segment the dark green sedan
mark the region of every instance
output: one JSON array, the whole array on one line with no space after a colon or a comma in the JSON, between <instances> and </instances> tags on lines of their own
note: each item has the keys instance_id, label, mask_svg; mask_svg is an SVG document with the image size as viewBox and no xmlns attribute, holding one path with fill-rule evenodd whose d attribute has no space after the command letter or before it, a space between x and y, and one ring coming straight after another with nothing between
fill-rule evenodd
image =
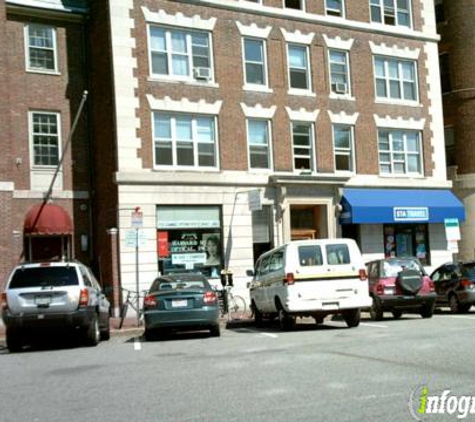
<instances>
[{"instance_id":1,"label":"dark green sedan","mask_svg":"<svg viewBox=\"0 0 475 422\"><path fill-rule=\"evenodd\" d=\"M220 336L219 315L219 305L217 295L207 280L202 274L188 273L179 274L177 273L158 277L152 284L144 300L145 337L147 340L156 339L159 332L164 329L183 330L197 330L205 329L210 331L211 335L216 337Z\"/></svg>"}]
</instances>

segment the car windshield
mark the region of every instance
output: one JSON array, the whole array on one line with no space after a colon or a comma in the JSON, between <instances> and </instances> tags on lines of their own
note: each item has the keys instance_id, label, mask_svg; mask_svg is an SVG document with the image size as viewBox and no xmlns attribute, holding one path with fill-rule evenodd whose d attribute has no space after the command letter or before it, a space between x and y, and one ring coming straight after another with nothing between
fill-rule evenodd
<instances>
[{"instance_id":1,"label":"car windshield","mask_svg":"<svg viewBox=\"0 0 475 422\"><path fill-rule=\"evenodd\" d=\"M475 264L465 264L462 269L461 273L462 277L471 279L475 279Z\"/></svg>"},{"instance_id":2,"label":"car windshield","mask_svg":"<svg viewBox=\"0 0 475 422\"><path fill-rule=\"evenodd\" d=\"M397 277L399 272L406 269L415 270L424 273L424 271L421 265L417 260L411 259L394 259L388 260L383 262L383 266L382 277Z\"/></svg>"},{"instance_id":3,"label":"car windshield","mask_svg":"<svg viewBox=\"0 0 475 422\"><path fill-rule=\"evenodd\" d=\"M47 266L49 267L19 268L15 271L9 287L10 289L17 288L41 287L52 286L50 287L67 286L79 285L76 269L75 267L62 266L64 267Z\"/></svg>"}]
</instances>

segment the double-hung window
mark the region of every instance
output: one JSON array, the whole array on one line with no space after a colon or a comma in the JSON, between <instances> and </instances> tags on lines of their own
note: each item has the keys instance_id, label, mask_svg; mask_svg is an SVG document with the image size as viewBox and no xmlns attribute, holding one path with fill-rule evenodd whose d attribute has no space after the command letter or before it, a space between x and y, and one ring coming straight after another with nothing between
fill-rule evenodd
<instances>
[{"instance_id":1,"label":"double-hung window","mask_svg":"<svg viewBox=\"0 0 475 422\"><path fill-rule=\"evenodd\" d=\"M308 55L308 48L305 46L293 44L288 44L288 49L289 82L291 89L306 90L310 90L310 73Z\"/></svg>"},{"instance_id":2,"label":"double-hung window","mask_svg":"<svg viewBox=\"0 0 475 422\"><path fill-rule=\"evenodd\" d=\"M327 15L333 16L344 17L344 0L325 0L325 10Z\"/></svg>"},{"instance_id":3,"label":"double-hung window","mask_svg":"<svg viewBox=\"0 0 475 422\"><path fill-rule=\"evenodd\" d=\"M337 171L354 172L354 151L353 130L353 126L341 124L336 124L332 126L333 136L333 144L334 154L335 170Z\"/></svg>"},{"instance_id":4,"label":"double-hung window","mask_svg":"<svg viewBox=\"0 0 475 422\"><path fill-rule=\"evenodd\" d=\"M215 118L211 116L207 116L183 114L171 114L157 112L153 113L154 121L155 165L161 167L210 168L215 168L217 164Z\"/></svg>"},{"instance_id":5,"label":"double-hung window","mask_svg":"<svg viewBox=\"0 0 475 422\"><path fill-rule=\"evenodd\" d=\"M370 0L370 9L371 21L389 25L398 26L411 27L411 5L410 0Z\"/></svg>"},{"instance_id":6,"label":"double-hung window","mask_svg":"<svg viewBox=\"0 0 475 422\"><path fill-rule=\"evenodd\" d=\"M349 65L348 52L346 51L334 49L329 49L329 55L330 79L331 91L336 94L342 95L346 95L350 94L350 82Z\"/></svg>"},{"instance_id":7,"label":"double-hung window","mask_svg":"<svg viewBox=\"0 0 475 422\"><path fill-rule=\"evenodd\" d=\"M378 134L379 164L381 174L412 175L422 175L422 158L421 135L420 131L408 130L399 130L379 129Z\"/></svg>"},{"instance_id":8,"label":"double-hung window","mask_svg":"<svg viewBox=\"0 0 475 422\"><path fill-rule=\"evenodd\" d=\"M416 63L415 61L384 57L380 56L375 56L374 60L375 72L376 97L393 100L412 101L418 101Z\"/></svg>"},{"instance_id":9,"label":"double-hung window","mask_svg":"<svg viewBox=\"0 0 475 422\"><path fill-rule=\"evenodd\" d=\"M312 124L304 122L292 122L292 134L293 148L294 170L299 171L314 171L314 145Z\"/></svg>"},{"instance_id":10,"label":"double-hung window","mask_svg":"<svg viewBox=\"0 0 475 422\"><path fill-rule=\"evenodd\" d=\"M247 119L247 133L249 153L249 164L251 169L270 169L270 140L269 121L261 119Z\"/></svg>"},{"instance_id":11,"label":"double-hung window","mask_svg":"<svg viewBox=\"0 0 475 422\"><path fill-rule=\"evenodd\" d=\"M267 86L267 72L266 65L265 42L264 40L251 38L243 38L244 53L245 73L245 81L247 85L254 85Z\"/></svg>"},{"instance_id":12,"label":"double-hung window","mask_svg":"<svg viewBox=\"0 0 475 422\"><path fill-rule=\"evenodd\" d=\"M30 127L30 136L32 148L32 164L36 167L54 167L58 165L60 152L60 130L59 113L43 112L34 111L29 113Z\"/></svg>"},{"instance_id":13,"label":"double-hung window","mask_svg":"<svg viewBox=\"0 0 475 422\"><path fill-rule=\"evenodd\" d=\"M56 30L54 27L35 24L28 24L25 28L27 63L27 70L46 72L58 72L57 61Z\"/></svg>"},{"instance_id":14,"label":"double-hung window","mask_svg":"<svg viewBox=\"0 0 475 422\"><path fill-rule=\"evenodd\" d=\"M202 81L209 81L213 79L211 52L211 41L209 32L199 31L192 31L181 29L154 26L150 26L149 32L150 40L151 72L153 76L170 77L173 79L189 80L194 79Z\"/></svg>"},{"instance_id":15,"label":"double-hung window","mask_svg":"<svg viewBox=\"0 0 475 422\"><path fill-rule=\"evenodd\" d=\"M304 1L306 0L284 0L284 7L287 8L295 9L300 10L304 10L305 8Z\"/></svg>"}]
</instances>

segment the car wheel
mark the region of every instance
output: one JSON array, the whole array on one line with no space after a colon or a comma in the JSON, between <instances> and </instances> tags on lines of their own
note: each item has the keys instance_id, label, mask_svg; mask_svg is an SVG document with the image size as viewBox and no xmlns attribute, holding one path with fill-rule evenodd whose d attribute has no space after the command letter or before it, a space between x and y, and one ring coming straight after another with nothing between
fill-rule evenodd
<instances>
[{"instance_id":1,"label":"car wheel","mask_svg":"<svg viewBox=\"0 0 475 422\"><path fill-rule=\"evenodd\" d=\"M430 318L433 316L434 310L434 305L424 305L421 309L420 314L422 317L423 318Z\"/></svg>"},{"instance_id":2,"label":"car wheel","mask_svg":"<svg viewBox=\"0 0 475 422\"><path fill-rule=\"evenodd\" d=\"M108 316L106 320L106 325L104 329L100 331L100 339L106 341L110 339L110 316Z\"/></svg>"},{"instance_id":3,"label":"car wheel","mask_svg":"<svg viewBox=\"0 0 475 422\"><path fill-rule=\"evenodd\" d=\"M23 344L23 340L22 336L19 332L9 329L7 329L6 334L6 345L10 353L14 353L19 352L22 350Z\"/></svg>"},{"instance_id":4,"label":"car wheel","mask_svg":"<svg viewBox=\"0 0 475 422\"><path fill-rule=\"evenodd\" d=\"M315 318L314 316L315 322L318 326L318 324L322 324L324 320L324 317L320 316L315 316Z\"/></svg>"},{"instance_id":5,"label":"car wheel","mask_svg":"<svg viewBox=\"0 0 475 422\"><path fill-rule=\"evenodd\" d=\"M402 311L395 309L391 311L392 315L393 315L394 319L398 319L401 318L402 314Z\"/></svg>"},{"instance_id":6,"label":"car wheel","mask_svg":"<svg viewBox=\"0 0 475 422\"><path fill-rule=\"evenodd\" d=\"M360 309L349 309L351 310L346 310L342 312L343 319L344 319L346 323L349 328L357 327L359 325L360 321L360 313L361 315Z\"/></svg>"},{"instance_id":7,"label":"car wheel","mask_svg":"<svg viewBox=\"0 0 475 422\"><path fill-rule=\"evenodd\" d=\"M451 294L449 298L449 306L452 313L458 313L461 311L460 308L460 304L456 295L455 294Z\"/></svg>"},{"instance_id":8,"label":"car wheel","mask_svg":"<svg viewBox=\"0 0 475 422\"><path fill-rule=\"evenodd\" d=\"M383 318L383 311L380 304L378 299L375 297L373 297L372 302L369 313L370 313L370 318L374 321L381 321Z\"/></svg>"},{"instance_id":9,"label":"car wheel","mask_svg":"<svg viewBox=\"0 0 475 422\"><path fill-rule=\"evenodd\" d=\"M285 310L281 308L278 314L279 326L282 331L288 331L292 330L295 324L295 318L289 315Z\"/></svg>"},{"instance_id":10,"label":"car wheel","mask_svg":"<svg viewBox=\"0 0 475 422\"><path fill-rule=\"evenodd\" d=\"M210 328L210 333L212 337L220 337L220 327L221 326L217 325Z\"/></svg>"},{"instance_id":11,"label":"car wheel","mask_svg":"<svg viewBox=\"0 0 475 422\"><path fill-rule=\"evenodd\" d=\"M146 341L154 341L159 339L159 333L157 329L154 330L150 329L145 329L144 333L144 337Z\"/></svg>"},{"instance_id":12,"label":"car wheel","mask_svg":"<svg viewBox=\"0 0 475 422\"><path fill-rule=\"evenodd\" d=\"M256 327L261 327L263 324L263 316L262 314L257 307L254 301L252 303L252 307L254 315L254 319Z\"/></svg>"},{"instance_id":13,"label":"car wheel","mask_svg":"<svg viewBox=\"0 0 475 422\"><path fill-rule=\"evenodd\" d=\"M85 342L86 346L97 346L100 340L101 335L100 330L98 318L97 314L94 314L89 326L86 331Z\"/></svg>"}]
</instances>

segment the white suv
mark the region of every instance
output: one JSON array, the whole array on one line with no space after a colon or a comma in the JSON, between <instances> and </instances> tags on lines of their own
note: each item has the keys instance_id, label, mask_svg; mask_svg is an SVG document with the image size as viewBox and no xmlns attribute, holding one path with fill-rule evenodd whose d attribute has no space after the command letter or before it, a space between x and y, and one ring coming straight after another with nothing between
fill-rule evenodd
<instances>
[{"instance_id":1,"label":"white suv","mask_svg":"<svg viewBox=\"0 0 475 422\"><path fill-rule=\"evenodd\" d=\"M6 338L7 346L10 352L20 351L28 338L43 330L54 330L67 329L79 332L85 345L96 346L101 339L107 340L110 336L109 320L110 316L110 304L90 269L77 261L58 262L23 263L14 268L7 282L5 291L2 295L2 317L6 327Z\"/></svg>"}]
</instances>

